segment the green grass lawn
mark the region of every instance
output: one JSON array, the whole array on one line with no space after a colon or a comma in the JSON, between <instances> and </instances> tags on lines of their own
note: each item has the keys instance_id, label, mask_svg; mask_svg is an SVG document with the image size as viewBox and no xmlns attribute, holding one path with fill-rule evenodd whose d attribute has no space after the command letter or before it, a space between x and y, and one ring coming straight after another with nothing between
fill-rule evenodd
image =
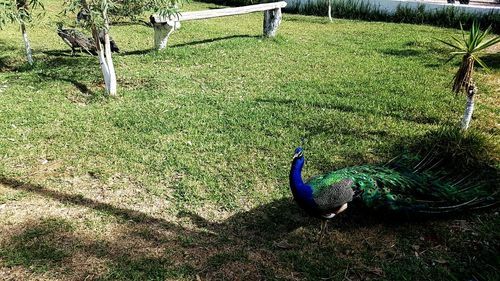
<instances>
[{"instance_id":1,"label":"green grass lawn","mask_svg":"<svg viewBox=\"0 0 500 281\"><path fill-rule=\"evenodd\" d=\"M26 68L21 36L15 24L0 32L0 279L27 280L345 280L499 280L500 218L497 211L436 221L393 223L363 211L351 210L333 222L323 247L314 244L319 222L304 215L291 201L288 183L289 167L294 148L306 137L306 177L353 164L384 162L401 153L401 147L413 147L444 124L453 125L459 122L466 98L451 94L450 83L459 60L444 65L450 51L434 39L459 34L459 30L405 24L336 20L331 24L324 18L285 14L276 39L262 39L262 13L182 23L182 28L173 34L165 51L152 51L153 30L148 26L123 22L112 27L111 33L122 52L113 56L119 83L118 98L106 97L97 58L82 54L73 57L55 31L61 1L48 1L46 16L39 25L28 29L37 65ZM472 127L499 149L500 54L488 54L483 59L493 70L488 74L477 68L479 92ZM212 4L192 3L187 10L215 8ZM497 165L500 155L490 155Z\"/></svg>"}]
</instances>

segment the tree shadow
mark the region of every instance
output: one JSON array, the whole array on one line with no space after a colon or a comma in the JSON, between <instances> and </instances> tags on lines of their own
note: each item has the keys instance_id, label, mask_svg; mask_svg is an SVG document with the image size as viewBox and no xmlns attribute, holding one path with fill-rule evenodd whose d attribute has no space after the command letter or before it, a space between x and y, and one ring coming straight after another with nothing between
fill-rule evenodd
<instances>
[{"instance_id":1,"label":"tree shadow","mask_svg":"<svg viewBox=\"0 0 500 281\"><path fill-rule=\"evenodd\" d=\"M205 44L210 43L238 38L260 38L260 36L244 35L234 35L230 36L227 36L223 37L206 39L202 40L194 41L183 43L176 44L172 45L168 45L167 48L179 48L187 46L193 46ZM144 55L153 53L158 52L162 52L152 48L150 49L139 50L123 52L122 51L121 55Z\"/></svg>"},{"instance_id":2,"label":"tree shadow","mask_svg":"<svg viewBox=\"0 0 500 281\"><path fill-rule=\"evenodd\" d=\"M280 200L234 216L221 223L211 222L191 212L181 212L178 217L190 220L196 226L190 228L137 211L111 205L77 195L63 193L40 186L2 177L0 183L14 189L36 194L50 200L55 200L65 205L82 207L118 218L124 230L111 239L105 241L77 235L71 222L67 219L53 217L43 220L29 220L12 230L13 234L8 244L0 253L9 265L19 265L39 271L56 270L60 268L70 276L77 278L84 278L92 272L67 262L83 256L87 259L104 261L111 270L98 277L103 280L159 280L182 276L189 276L193 278L198 274L212 274L212 270L221 271L224 265L235 259L248 255L247 251L252 252L267 251L273 248L273 242L282 237L295 228L304 225L307 219L289 199ZM150 252L150 247L159 250L159 254L155 255ZM206 272L206 267L210 267L210 272Z\"/></svg>"},{"instance_id":3,"label":"tree shadow","mask_svg":"<svg viewBox=\"0 0 500 281\"><path fill-rule=\"evenodd\" d=\"M51 209L55 208L49 201L61 202L62 213L71 214L71 208L84 208L76 216L52 215L41 219L36 215L11 227L8 234L4 234L0 250L1 261L10 266L18 266L37 272L59 274L71 280L136 280L197 279L228 280L303 279L318 280L322 278L341 279L384 279L385 276L373 276L373 267L402 265L401 270L410 274L411 268L405 268L405 255L414 256L416 244L421 251L435 251L437 246L452 247L449 242L457 239L453 233L452 238L440 237L442 231L427 219L409 221L406 216L391 216L352 204L348 210L331 221L330 230L324 246L319 247L316 243L319 220L310 218L289 198L278 199L246 211L242 211L220 221L207 219L198 212L189 210L180 211L175 218L169 219L144 212L94 200L81 195L65 193L39 185L0 176L0 185L41 196ZM474 139L468 141L451 133L441 133L433 131L423 138L415 138L408 147L434 147L456 142L470 150L483 151L474 155L481 158L488 146ZM115 225L106 229L84 231L71 220L80 220L82 214L89 217L90 213L99 215L98 222L110 217ZM490 244L480 245L472 242L471 250L478 258L469 262L476 268L484 268L484 261L495 257ZM443 220L447 226L449 217L431 217L431 221ZM393 147L395 155L401 154L400 143L396 143ZM452 217L461 220L469 219L471 214ZM91 217L83 222L92 226ZM452 148L449 153L456 155L456 148ZM463 259L468 258L468 252L464 252ZM468 249L469 245L457 246ZM451 230L446 227L446 234Z\"/></svg>"},{"instance_id":4,"label":"tree shadow","mask_svg":"<svg viewBox=\"0 0 500 281\"><path fill-rule=\"evenodd\" d=\"M330 20L328 18L324 17L319 17L317 16L313 17L309 16L299 15L300 16L287 17L284 19L288 22L298 22L298 23L302 22L316 24L331 24ZM290 13L293 14L293 13L294 12Z\"/></svg>"},{"instance_id":5,"label":"tree shadow","mask_svg":"<svg viewBox=\"0 0 500 281\"><path fill-rule=\"evenodd\" d=\"M500 52L496 52L498 53L493 53L484 55L480 57L481 59L486 65L487 66L492 69L500 69Z\"/></svg>"},{"instance_id":6,"label":"tree shadow","mask_svg":"<svg viewBox=\"0 0 500 281\"><path fill-rule=\"evenodd\" d=\"M425 49L413 49L391 49L383 50L382 53L386 55L391 56L403 58L417 58L424 63L426 67L434 68L439 67L445 64L449 60L445 56L441 54L443 52L437 52L429 48ZM429 59L432 59L436 63L428 63Z\"/></svg>"},{"instance_id":7,"label":"tree shadow","mask_svg":"<svg viewBox=\"0 0 500 281\"><path fill-rule=\"evenodd\" d=\"M49 56L58 57L69 57L73 58L78 57L85 57L89 56L91 57L93 56L83 51L78 51L73 55L71 54L71 50L46 50L48 51L43 51L41 52Z\"/></svg>"},{"instance_id":8,"label":"tree shadow","mask_svg":"<svg viewBox=\"0 0 500 281\"><path fill-rule=\"evenodd\" d=\"M203 44L210 43L238 38L261 38L261 36L251 35L230 35L232 36L227 36L215 38L206 39L197 41L195 41L184 43L176 44L169 47L171 48L177 48L187 46L191 46Z\"/></svg>"},{"instance_id":9,"label":"tree shadow","mask_svg":"<svg viewBox=\"0 0 500 281\"><path fill-rule=\"evenodd\" d=\"M114 21L112 25L115 26L141 26L152 27L152 24L148 21L146 21L139 19L135 20L129 21L127 20L123 21Z\"/></svg>"},{"instance_id":10,"label":"tree shadow","mask_svg":"<svg viewBox=\"0 0 500 281\"><path fill-rule=\"evenodd\" d=\"M345 267L345 263L337 261L331 261L330 257L336 251L332 249L325 251L316 245L316 232L319 226L319 220L310 218L289 198L280 199L234 215L220 222L210 221L191 211L182 211L178 213L178 219L185 222L183 225L152 216L143 212L120 207L90 199L80 195L69 194L50 189L43 186L0 177L0 183L13 189L36 194L50 200L58 201L68 208L72 206L81 207L118 219L124 230L114 232L112 239L107 240L79 235L73 223L68 218L52 217L40 220L34 219L25 222L11 231L12 235L9 242L0 254L11 265L19 265L39 271L56 271L61 268L68 275L74 278L84 278L97 273L69 262L80 259L103 261L110 270L98 276L100 280L147 280L202 275L209 279L232 278L239 280L246 277L253 279L260 277L267 278L279 276L285 270L293 270L293 264L271 265L269 259L279 259L275 254L285 254L302 249L309 252L306 259L319 259L334 266L333 270ZM342 237L359 229L385 223L390 227L397 225L383 217L360 209L355 208L331 222L331 229L337 229ZM237 272L242 262L252 264L242 272ZM158 250L158 255L151 254L152 249ZM261 272L267 268L268 272Z\"/></svg>"},{"instance_id":11,"label":"tree shadow","mask_svg":"<svg viewBox=\"0 0 500 281\"><path fill-rule=\"evenodd\" d=\"M45 53L49 55L46 59L37 63L34 69L34 75L25 77L24 79L29 79L29 83L47 83L50 81L58 81L68 83L75 87L80 94L70 98L87 103L97 100L100 95L92 90L90 85L83 82L87 79L84 75L94 72L98 66L96 57L84 54L77 54L74 56L70 56L70 51L58 50L53 51L46 51Z\"/></svg>"},{"instance_id":12,"label":"tree shadow","mask_svg":"<svg viewBox=\"0 0 500 281\"><path fill-rule=\"evenodd\" d=\"M121 52L121 55L127 56L140 55L144 55L152 53L156 50L151 48L149 49L139 50L129 51Z\"/></svg>"},{"instance_id":13,"label":"tree shadow","mask_svg":"<svg viewBox=\"0 0 500 281\"><path fill-rule=\"evenodd\" d=\"M13 179L9 179L4 177L0 177L0 183L15 189L22 190L40 195L46 198L56 200L62 203L87 207L125 220L137 223L144 223L153 224L168 228L172 227L174 226L162 220L151 217L141 212L118 207L116 207L106 203L102 203L91 199L86 198L80 195L76 195L68 194L49 189L42 186L23 182Z\"/></svg>"},{"instance_id":14,"label":"tree shadow","mask_svg":"<svg viewBox=\"0 0 500 281\"><path fill-rule=\"evenodd\" d=\"M0 39L0 71L12 71L15 67L11 65L12 60L11 56L7 53L16 50L16 48L12 45Z\"/></svg>"},{"instance_id":15,"label":"tree shadow","mask_svg":"<svg viewBox=\"0 0 500 281\"><path fill-rule=\"evenodd\" d=\"M398 48L386 49L379 51L383 54L390 56L404 58L417 58L423 62L426 67L435 68L441 66L447 62L448 60L450 50L440 47L435 47L427 45L423 45L422 43L414 41L410 41L403 44L403 48ZM436 62L434 63L429 63L429 58Z\"/></svg>"},{"instance_id":16,"label":"tree shadow","mask_svg":"<svg viewBox=\"0 0 500 281\"><path fill-rule=\"evenodd\" d=\"M373 115L380 115L380 113L360 106L354 106L343 104L340 102L334 100L330 102L307 102L307 106L311 106L320 109L330 109L348 113L354 113L358 115L364 116ZM439 123L440 119L436 117L420 115L406 114L402 114L395 112L391 112L389 113L384 113L384 115L397 119L405 120L406 121L421 124L434 124ZM297 104L298 102L294 100L287 99L271 98L257 98L254 102L261 103L268 103L278 105L286 105ZM321 129L326 129L322 132L326 132L328 128L327 126L320 126L320 129L316 129L316 131L321 131ZM339 94L331 93L333 95L342 96Z\"/></svg>"},{"instance_id":17,"label":"tree shadow","mask_svg":"<svg viewBox=\"0 0 500 281\"><path fill-rule=\"evenodd\" d=\"M382 51L383 52L381 53L392 56L404 57L408 57L421 56L424 52L423 50L407 49L389 49Z\"/></svg>"},{"instance_id":18,"label":"tree shadow","mask_svg":"<svg viewBox=\"0 0 500 281\"><path fill-rule=\"evenodd\" d=\"M97 93L95 93L91 90L84 84L76 80L69 78L59 76L61 75L54 74L50 74L38 73L38 76L48 80L61 81L67 82L71 84L82 93L85 97L90 98L95 97Z\"/></svg>"}]
</instances>

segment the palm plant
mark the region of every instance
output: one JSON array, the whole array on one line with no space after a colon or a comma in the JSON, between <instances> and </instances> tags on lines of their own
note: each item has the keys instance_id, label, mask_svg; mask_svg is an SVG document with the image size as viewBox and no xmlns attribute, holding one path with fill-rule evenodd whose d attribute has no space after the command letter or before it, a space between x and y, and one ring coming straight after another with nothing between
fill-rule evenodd
<instances>
[{"instance_id":1,"label":"palm plant","mask_svg":"<svg viewBox=\"0 0 500 281\"><path fill-rule=\"evenodd\" d=\"M476 62L487 71L489 69L484 62L478 56L486 49L500 42L500 36L497 36L488 40L486 38L491 30L491 26L484 31L481 31L478 21L474 21L471 28L469 35L467 36L461 24L462 38L452 37L451 43L437 39L455 50L449 54L451 54L450 60L457 56L462 56L462 61L458 70L454 77L453 81L452 90L457 94L463 90L467 96L467 102L463 118L461 123L462 129L467 129L469 126L474 108L474 96L477 91L477 89L472 80L474 65Z\"/></svg>"}]
</instances>

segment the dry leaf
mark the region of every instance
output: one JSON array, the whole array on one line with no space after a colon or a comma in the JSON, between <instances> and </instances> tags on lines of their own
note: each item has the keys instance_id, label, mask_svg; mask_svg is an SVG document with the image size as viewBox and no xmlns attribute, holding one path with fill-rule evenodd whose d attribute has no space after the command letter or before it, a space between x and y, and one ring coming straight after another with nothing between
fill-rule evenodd
<instances>
[{"instance_id":1,"label":"dry leaf","mask_svg":"<svg viewBox=\"0 0 500 281\"><path fill-rule=\"evenodd\" d=\"M294 245L290 244L287 240L283 240L279 242L275 242L274 241L273 246L283 249L290 249L294 247Z\"/></svg>"},{"instance_id":2,"label":"dry leaf","mask_svg":"<svg viewBox=\"0 0 500 281\"><path fill-rule=\"evenodd\" d=\"M448 262L448 261L441 258L433 260L433 262L440 264L447 264Z\"/></svg>"}]
</instances>

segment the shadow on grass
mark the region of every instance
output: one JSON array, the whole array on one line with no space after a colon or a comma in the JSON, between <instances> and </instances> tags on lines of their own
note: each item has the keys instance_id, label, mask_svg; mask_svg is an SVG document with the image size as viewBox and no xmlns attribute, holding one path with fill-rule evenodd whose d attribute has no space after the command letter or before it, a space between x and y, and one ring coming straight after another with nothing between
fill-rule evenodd
<instances>
[{"instance_id":1,"label":"shadow on grass","mask_svg":"<svg viewBox=\"0 0 500 281\"><path fill-rule=\"evenodd\" d=\"M420 50L412 49L390 49L382 51L383 54L396 57L405 58L416 58L422 62L426 67L433 68L437 68L442 66L446 64L448 60L447 56L442 54L433 54L433 51L429 50L419 49ZM435 61L432 63L428 62L430 61Z\"/></svg>"},{"instance_id":2,"label":"shadow on grass","mask_svg":"<svg viewBox=\"0 0 500 281\"><path fill-rule=\"evenodd\" d=\"M74 55L71 54L71 50L67 49L69 50L53 50L43 51L41 52L49 56L62 57L70 57L74 58L79 57L93 57L93 56L83 51L76 51Z\"/></svg>"},{"instance_id":3,"label":"shadow on grass","mask_svg":"<svg viewBox=\"0 0 500 281\"><path fill-rule=\"evenodd\" d=\"M456 232L452 226L457 222L445 223L445 227L435 225L427 221L415 221L409 222L364 209L354 203L346 212L332 220L325 245L321 247L316 246L316 234L319 227L319 220L310 218L289 198L277 200L234 215L220 221L209 220L190 210L181 211L171 220L77 195L64 193L42 186L0 176L0 184L14 189L32 193L51 201L57 201L69 216L57 217L52 211L42 219L34 218L15 225L4 235L0 255L5 265L20 266L36 272L56 273L73 280L162 280L169 279L236 280L299 279L318 280L326 278L335 280L356 279L400 280L402 276L416 276L410 280L420 280L421 274L432 276L434 280L444 280L451 276L447 266L454 270L466 264L467 273L459 272L459 276L470 276L474 271L498 277L493 262L500 240L495 240L495 232L486 231L478 235L491 238L484 244L476 243L478 234L471 240L467 233ZM488 146L473 136L457 137L454 132L433 133L415 141L414 146L434 144L440 146L458 142L475 152L468 153L465 157L488 157ZM112 226L84 231L71 220L80 219L83 213L86 226L109 216L112 220ZM436 264L435 259L443 256L448 258L449 265ZM486 266L489 262L493 263L493 269ZM91 214L97 214L99 218L92 218ZM421 254L414 258L416 250ZM71 215L76 208L77 215ZM459 222L467 217L461 216Z\"/></svg>"},{"instance_id":4,"label":"shadow on grass","mask_svg":"<svg viewBox=\"0 0 500 281\"><path fill-rule=\"evenodd\" d=\"M480 57L481 59L486 65L487 66L492 69L500 69L500 52L497 53L489 54L484 55Z\"/></svg>"},{"instance_id":5,"label":"shadow on grass","mask_svg":"<svg viewBox=\"0 0 500 281\"><path fill-rule=\"evenodd\" d=\"M4 41L5 40L0 40L0 71L11 71L15 68L12 65L12 58L9 52L12 52L16 50L18 48L16 48L12 45L11 44Z\"/></svg>"},{"instance_id":6,"label":"shadow on grass","mask_svg":"<svg viewBox=\"0 0 500 281\"><path fill-rule=\"evenodd\" d=\"M369 109L365 107L357 106L353 106L341 103L337 103L333 102L326 102L322 103L314 102L309 102L302 104L320 109L330 109L348 113L354 113L358 115L364 116L369 115L379 116L382 114L374 110ZM406 121L421 124L434 124L438 123L441 119L435 117L429 116L425 116L422 114L407 114L403 112L395 110L394 112L384 113L384 115L397 119L405 120ZM254 102L261 103L268 103L278 105L297 105L299 101L287 99L273 98L257 98ZM320 128L314 130L316 131L323 132L328 132L328 126L320 126Z\"/></svg>"},{"instance_id":7,"label":"shadow on grass","mask_svg":"<svg viewBox=\"0 0 500 281\"><path fill-rule=\"evenodd\" d=\"M127 20L117 21L113 22L112 26L141 26L152 27L152 25L150 22L138 19L136 20L131 20L133 21Z\"/></svg>"},{"instance_id":8,"label":"shadow on grass","mask_svg":"<svg viewBox=\"0 0 500 281\"><path fill-rule=\"evenodd\" d=\"M424 52L423 50L407 49L390 49L383 51L384 54L392 56L405 57L409 57L420 56L425 53Z\"/></svg>"},{"instance_id":9,"label":"shadow on grass","mask_svg":"<svg viewBox=\"0 0 500 281\"><path fill-rule=\"evenodd\" d=\"M0 183L15 189L27 191L64 204L67 211L72 206L85 208L117 219L119 225L112 227L111 233L104 236L82 233L70 218L51 216L40 219L29 219L11 229L0 251L0 255L7 266L22 266L40 274L57 273L74 280L163 280L167 279L238 280L293 279L293 273L310 280L329 278L340 281L343 277L364 279L368 278L383 279L385 272L376 266L399 267L406 275L413 265L418 274L421 266L404 258L404 250L397 240L399 235L410 241L422 236L431 237L429 245L419 242L431 251L438 245L446 243L446 238L435 228L425 222L417 221L409 223L353 207L330 223L330 231L324 246L319 247L316 243L319 220L309 218L289 199L282 199L236 214L221 222L210 221L191 211L180 212L177 218L185 223L172 222L137 211L111 205L77 195L71 195L10 179L1 178ZM385 257L374 263L373 256ZM474 261L474 265L481 267L480 261ZM490 250L486 257L494 255ZM475 248L476 252L487 251Z\"/></svg>"},{"instance_id":10,"label":"shadow on grass","mask_svg":"<svg viewBox=\"0 0 500 281\"><path fill-rule=\"evenodd\" d=\"M191 212L180 213L178 217L190 220L196 227L187 228L175 223L151 216L142 212L114 206L77 195L66 194L37 185L30 184L11 179L0 178L0 184L19 190L27 191L64 204L87 208L117 218L125 230L115 233L112 239L106 241L78 236L67 219L51 218L47 221L29 221L18 228L5 250L0 252L9 265L20 265L33 268L37 271L50 271L62 266L69 275L78 278L86 278L78 274L88 273L68 264L68 260L81 256L94 257L104 260L109 270L99 277L103 280L163 280L167 278L194 278L198 274L208 275L215 274L212 278L228 276L226 270L236 271L238 266L234 261L245 260L253 253L265 254L274 248L273 243L278 241L290 231L306 224L307 219L291 200L280 200L234 216L221 223L210 222ZM235 278L247 276L254 278L262 273L255 271L243 272ZM267 268L266 260L256 261L256 269ZM274 275L272 267L267 274ZM156 249L156 256L151 249Z\"/></svg>"},{"instance_id":11,"label":"shadow on grass","mask_svg":"<svg viewBox=\"0 0 500 281\"><path fill-rule=\"evenodd\" d=\"M390 56L404 58L414 58L418 59L423 62L426 67L434 68L439 67L443 65L448 61L450 50L440 47L433 47L432 45L424 44L420 42L411 41L404 44L403 48L393 49L389 49L381 50L381 53ZM434 63L428 63L431 61Z\"/></svg>"},{"instance_id":12,"label":"shadow on grass","mask_svg":"<svg viewBox=\"0 0 500 281\"><path fill-rule=\"evenodd\" d=\"M301 15L299 16L286 16L284 20L288 22L293 22L302 23L300 22L315 24L332 24L328 18L326 17L314 17Z\"/></svg>"},{"instance_id":13,"label":"shadow on grass","mask_svg":"<svg viewBox=\"0 0 500 281\"><path fill-rule=\"evenodd\" d=\"M69 99L80 102L89 103L100 99L99 98L103 96L95 92L92 88L100 87L89 81L89 79L102 78L100 72L97 72L99 68L97 58L83 53L76 53L75 56L71 56L71 51L67 50L55 50L43 52L49 56L45 59L36 63L34 67L30 69L19 69L16 71L31 71L34 75L24 75L21 79L25 79L27 83L36 84L38 88L42 83L53 86L55 82L62 82L71 84L74 88L78 90L79 94L70 93ZM96 73L96 78L88 75L92 73Z\"/></svg>"},{"instance_id":14,"label":"shadow on grass","mask_svg":"<svg viewBox=\"0 0 500 281\"><path fill-rule=\"evenodd\" d=\"M244 35L231 35L233 36L228 36L216 38L207 39L177 44L173 45L169 45L165 48L179 48L187 46L193 46L205 44L210 43L238 38L260 38L260 36ZM161 49L160 51L153 49L145 49L143 50L139 50L122 52L121 54L124 55L144 55L156 52L161 52Z\"/></svg>"},{"instance_id":15,"label":"shadow on grass","mask_svg":"<svg viewBox=\"0 0 500 281\"><path fill-rule=\"evenodd\" d=\"M119 54L126 56L143 55L149 54L156 51L153 49L145 49L143 50L128 51L122 52Z\"/></svg>"},{"instance_id":16,"label":"shadow on grass","mask_svg":"<svg viewBox=\"0 0 500 281\"><path fill-rule=\"evenodd\" d=\"M249 35L230 35L232 36L228 36L215 38L201 40L178 44L170 46L170 48L177 48L187 46L191 46L203 44L210 43L238 38L261 38L261 36Z\"/></svg>"},{"instance_id":17,"label":"shadow on grass","mask_svg":"<svg viewBox=\"0 0 500 281\"><path fill-rule=\"evenodd\" d=\"M413 57L419 57L423 60L428 61L430 55L436 63L428 63L424 66L431 67L438 67L442 66L446 64L452 64L458 68L460 64L460 59L455 59L449 62L450 55L451 49L437 48L423 47L418 45L414 42L410 42L404 45L408 47L407 49L391 49L383 50L382 53L388 55L392 56L408 58ZM481 58L489 68L496 69L500 69L500 53L492 53L481 56ZM457 58L461 58L459 55Z\"/></svg>"},{"instance_id":18,"label":"shadow on grass","mask_svg":"<svg viewBox=\"0 0 500 281\"><path fill-rule=\"evenodd\" d=\"M79 94L71 94L68 96L71 100L86 103L91 103L100 100L103 96L103 92L99 93L95 92L92 88L99 88L96 84L89 81L89 73L95 73L96 77L92 77L92 81L97 78L102 79L101 73L96 71L99 69L97 58L86 54L81 54L74 57L70 56L58 56L50 57L42 62L44 63L37 68L45 70L43 71L36 71L37 78L42 81L56 81L68 83L74 86L78 90Z\"/></svg>"},{"instance_id":19,"label":"shadow on grass","mask_svg":"<svg viewBox=\"0 0 500 281\"><path fill-rule=\"evenodd\" d=\"M153 224L168 228L174 226L162 220L147 216L147 215L141 212L113 206L109 204L103 203L77 195L67 194L52 190L39 185L35 185L18 181L17 180L0 177L0 183L9 187L35 193L44 197L59 201L60 203L83 206L129 221L137 223L144 223Z\"/></svg>"},{"instance_id":20,"label":"shadow on grass","mask_svg":"<svg viewBox=\"0 0 500 281\"><path fill-rule=\"evenodd\" d=\"M62 77L56 74L50 74L38 73L39 77L46 79L58 81L62 81L67 82L71 84L77 89L86 97L90 100L97 95L84 84L75 80L70 78Z\"/></svg>"}]
</instances>

